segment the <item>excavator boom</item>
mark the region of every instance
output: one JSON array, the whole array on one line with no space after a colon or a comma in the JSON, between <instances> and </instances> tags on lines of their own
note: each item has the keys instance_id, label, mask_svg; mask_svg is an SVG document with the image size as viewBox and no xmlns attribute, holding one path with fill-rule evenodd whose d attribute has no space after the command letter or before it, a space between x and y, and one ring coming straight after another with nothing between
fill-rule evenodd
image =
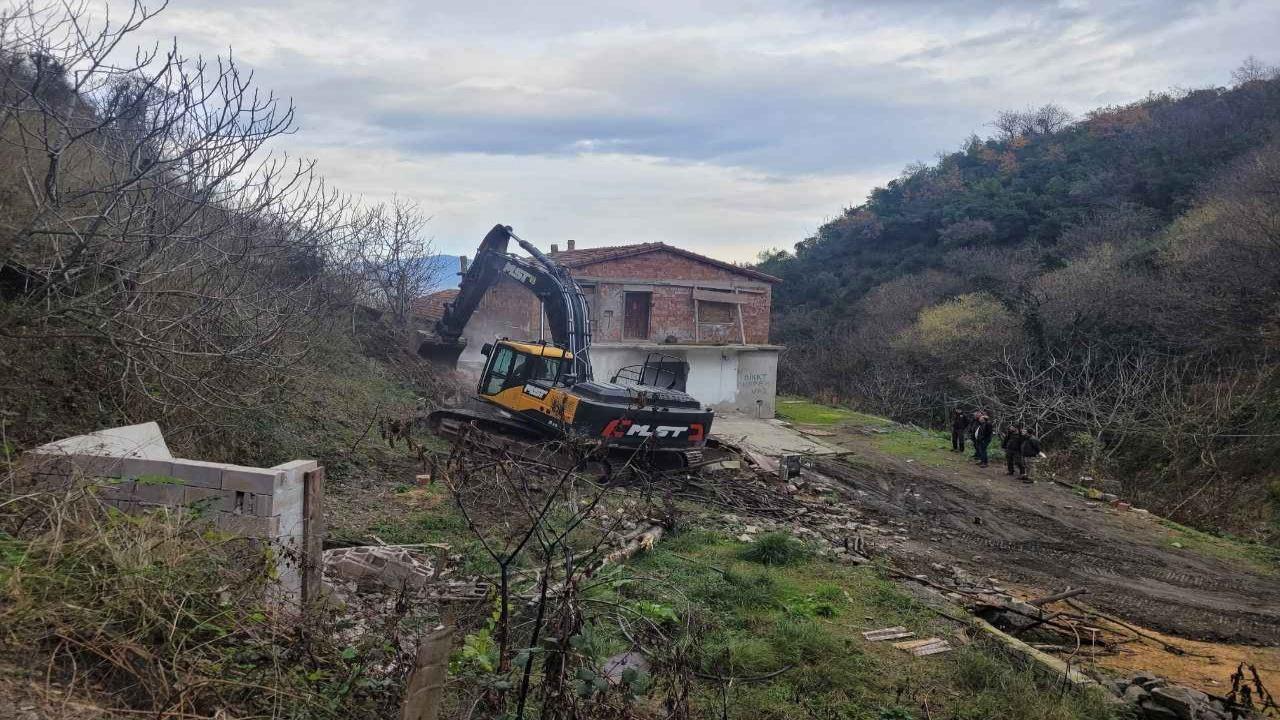
<instances>
[{"instance_id":1,"label":"excavator boom","mask_svg":"<svg viewBox=\"0 0 1280 720\"><path fill-rule=\"evenodd\" d=\"M520 283L532 292L542 303L554 343L572 354L573 364L566 372L566 380L579 382L592 380L589 352L591 336L589 311L582 290L566 270L529 243L514 235L511 226L494 225L480 244L474 261L463 276L457 297L445 306L443 315L435 325L433 337L420 345L419 353L433 362L454 368L465 347L463 331L489 288L494 286L504 275ZM507 252L511 239L532 256L531 260Z\"/></svg>"}]
</instances>

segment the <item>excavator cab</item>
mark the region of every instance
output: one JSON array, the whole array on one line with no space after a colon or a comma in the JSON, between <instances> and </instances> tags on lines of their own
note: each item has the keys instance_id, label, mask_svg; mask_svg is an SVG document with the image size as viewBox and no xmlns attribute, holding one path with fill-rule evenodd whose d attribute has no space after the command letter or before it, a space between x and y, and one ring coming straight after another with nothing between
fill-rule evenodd
<instances>
[{"instance_id":1,"label":"excavator cab","mask_svg":"<svg viewBox=\"0 0 1280 720\"><path fill-rule=\"evenodd\" d=\"M495 344L486 344L481 351L487 358L477 389L480 395L493 398L509 390L520 388L521 392L530 392L540 397L553 387L563 386L564 369L573 356L560 348L540 343L527 343L502 340ZM533 385L536 389L526 390L525 385Z\"/></svg>"}]
</instances>

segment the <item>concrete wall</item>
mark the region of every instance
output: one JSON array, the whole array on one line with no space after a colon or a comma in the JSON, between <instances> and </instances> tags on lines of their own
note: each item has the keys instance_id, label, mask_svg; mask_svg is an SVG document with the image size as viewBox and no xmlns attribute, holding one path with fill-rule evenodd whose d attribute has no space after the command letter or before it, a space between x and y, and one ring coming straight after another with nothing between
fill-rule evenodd
<instances>
[{"instance_id":1,"label":"concrete wall","mask_svg":"<svg viewBox=\"0 0 1280 720\"><path fill-rule=\"evenodd\" d=\"M110 429L45 445L24 456L24 467L38 481L93 483L101 503L129 514L160 508L188 508L225 532L271 542L278 553L278 590L284 600L295 602L301 591L301 555L304 526L303 505L304 473L319 467L315 460L299 460L267 468L159 456L169 454L166 446L162 454L154 449L165 445L155 422L142 425ZM127 438L127 445L121 444L119 438Z\"/></svg>"},{"instance_id":2,"label":"concrete wall","mask_svg":"<svg viewBox=\"0 0 1280 720\"><path fill-rule=\"evenodd\" d=\"M643 363L650 352L660 352L682 359L689 364L689 375L686 390L695 398L719 411L737 411L754 417L773 418L779 348L775 346L737 346L667 345L659 346L643 344L597 343L592 348L593 363L597 380L608 380L622 367Z\"/></svg>"}]
</instances>

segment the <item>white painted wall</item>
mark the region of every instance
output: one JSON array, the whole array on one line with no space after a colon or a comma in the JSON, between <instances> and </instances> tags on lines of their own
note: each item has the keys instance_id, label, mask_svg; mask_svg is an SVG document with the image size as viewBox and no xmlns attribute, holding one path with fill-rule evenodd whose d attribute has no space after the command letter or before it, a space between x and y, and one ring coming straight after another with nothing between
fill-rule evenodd
<instances>
[{"instance_id":1,"label":"white painted wall","mask_svg":"<svg viewBox=\"0 0 1280 720\"><path fill-rule=\"evenodd\" d=\"M622 367L643 363L650 352L660 352L682 359L690 365L686 391L705 404L722 411L733 410L755 417L770 418L774 416L774 400L776 393L776 374L779 348L771 346L719 346L598 343L592 346L591 352L594 372L597 379L607 381Z\"/></svg>"}]
</instances>

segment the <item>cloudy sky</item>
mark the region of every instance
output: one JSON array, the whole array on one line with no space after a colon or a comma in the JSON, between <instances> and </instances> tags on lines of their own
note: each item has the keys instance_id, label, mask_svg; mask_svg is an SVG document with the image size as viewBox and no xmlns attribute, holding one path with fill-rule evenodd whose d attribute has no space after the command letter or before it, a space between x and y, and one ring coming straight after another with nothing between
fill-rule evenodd
<instances>
[{"instance_id":1,"label":"cloudy sky","mask_svg":"<svg viewBox=\"0 0 1280 720\"><path fill-rule=\"evenodd\" d=\"M494 222L506 223L540 246L573 238L582 246L661 240L730 260L747 260L766 247L788 247L908 165L956 148L1002 109L1056 102L1075 112L1139 98L1151 90L1224 84L1244 56L1279 62L1280 4L1277 0L947 0L747 0L701 3L679 0L615 3L581 0L508 1L174 0L141 39L175 38L187 53L217 53L230 47L266 87L295 99L300 130L277 148L316 159L323 175L346 191L375 200L408 195L432 214L431 231L443 251L467 255Z\"/></svg>"}]
</instances>

